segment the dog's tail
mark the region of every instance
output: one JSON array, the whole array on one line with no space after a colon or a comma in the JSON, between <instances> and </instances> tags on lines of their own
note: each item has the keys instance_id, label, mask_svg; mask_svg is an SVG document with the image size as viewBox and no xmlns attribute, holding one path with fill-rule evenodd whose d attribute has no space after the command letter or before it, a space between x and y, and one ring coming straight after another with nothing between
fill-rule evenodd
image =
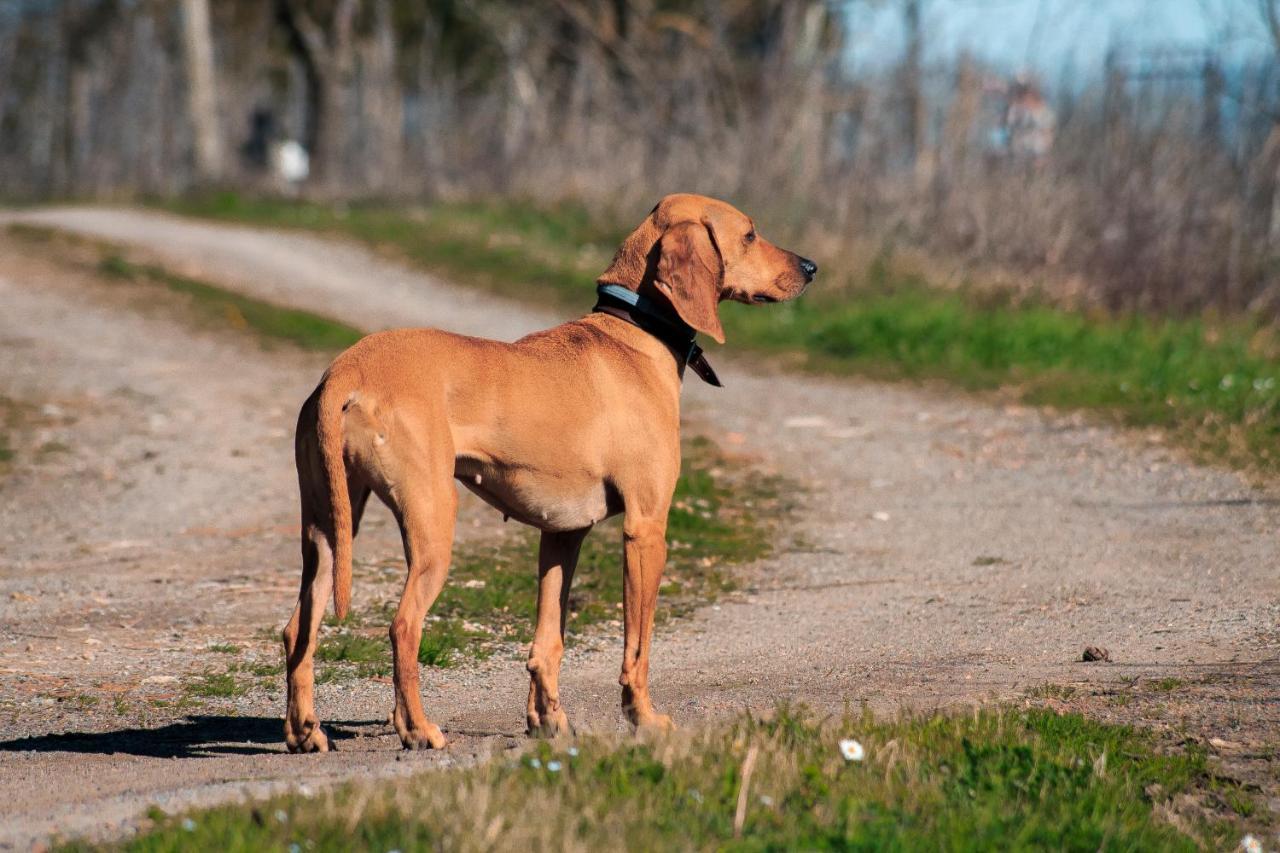
<instances>
[{"instance_id":1,"label":"dog's tail","mask_svg":"<svg viewBox=\"0 0 1280 853\"><path fill-rule=\"evenodd\" d=\"M343 425L344 409L352 389L330 377L320 395L318 403L317 430L321 455L328 486L333 542L334 577L333 590L335 614L340 621L346 617L350 609L352 577L352 513L345 466Z\"/></svg>"}]
</instances>

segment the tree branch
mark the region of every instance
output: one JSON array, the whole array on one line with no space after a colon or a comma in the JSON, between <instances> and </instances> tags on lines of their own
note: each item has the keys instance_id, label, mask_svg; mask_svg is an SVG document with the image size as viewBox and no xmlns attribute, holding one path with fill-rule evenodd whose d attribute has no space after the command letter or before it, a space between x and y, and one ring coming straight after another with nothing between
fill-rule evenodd
<instances>
[{"instance_id":1,"label":"tree branch","mask_svg":"<svg viewBox=\"0 0 1280 853\"><path fill-rule=\"evenodd\" d=\"M309 57L313 67L318 69L328 67L329 51L323 30L305 10L304 0L282 0L288 23L302 47Z\"/></svg>"}]
</instances>

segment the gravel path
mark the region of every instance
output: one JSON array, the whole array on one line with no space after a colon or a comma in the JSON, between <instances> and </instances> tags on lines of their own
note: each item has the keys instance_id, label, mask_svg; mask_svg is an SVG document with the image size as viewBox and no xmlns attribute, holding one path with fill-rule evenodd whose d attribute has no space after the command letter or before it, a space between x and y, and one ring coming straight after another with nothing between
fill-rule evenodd
<instances>
[{"instance_id":1,"label":"gravel path","mask_svg":"<svg viewBox=\"0 0 1280 853\"><path fill-rule=\"evenodd\" d=\"M1144 679L1174 678L1203 687L1188 712L1193 727L1237 726L1233 739L1275 744L1280 736L1280 668L1276 663L1280 617L1280 504L1273 490L1228 472L1188 464L1152 436L1110 430L1080 418L921 389L789 375L757 361L712 353L727 388L714 390L691 379L685 390L686 415L733 449L753 454L804 487L800 521L783 553L749 570L748 591L664 629L654 646L654 700L684 724L788 699L837 710L846 702L922 708L1020 695L1047 682L1077 686L1091 711L1124 717L1101 699ZM193 709L182 706L177 679L226 662L209 644L236 643L246 661L274 662L279 652L268 634L288 616L298 570L290 436L296 407L317 380L323 360L223 333L195 331L146 301L0 237L0 389L17 429L16 460L0 483L0 844L22 848L51 833L109 835L128 829L152 803L170 809L356 776L384 776L464 761L518 744L527 681L516 656L423 676L425 706L455 742L444 754L402 754L385 724L391 687L372 681L318 687L318 710L340 740L338 753L297 758L281 754L278 686ZM172 267L272 300L302 305L366 328L425 324L507 339L558 320L549 313L455 288L337 240L209 224L133 210L62 208L1 214L142 247ZM609 635L572 644L561 683L571 720L587 730L620 730L617 679L621 638ZM389 516L379 508L357 542L357 557L395 557L399 549ZM498 519L469 500L463 509L462 537L502 535ZM1087 644L1109 647L1114 664L1077 663ZM356 603L376 579L357 576Z\"/></svg>"}]
</instances>

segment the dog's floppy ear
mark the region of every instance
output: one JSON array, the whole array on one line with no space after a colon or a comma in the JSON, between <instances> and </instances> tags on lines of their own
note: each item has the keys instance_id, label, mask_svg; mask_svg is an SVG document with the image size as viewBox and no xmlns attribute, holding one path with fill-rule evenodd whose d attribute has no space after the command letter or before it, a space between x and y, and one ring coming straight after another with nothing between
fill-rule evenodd
<instances>
[{"instance_id":1,"label":"dog's floppy ear","mask_svg":"<svg viewBox=\"0 0 1280 853\"><path fill-rule=\"evenodd\" d=\"M658 241L657 252L658 256L653 283L654 288L667 299L686 323L698 331L708 334L719 343L724 343L724 332L717 312L723 280L723 263L708 227L700 222L682 222L668 228Z\"/></svg>"}]
</instances>

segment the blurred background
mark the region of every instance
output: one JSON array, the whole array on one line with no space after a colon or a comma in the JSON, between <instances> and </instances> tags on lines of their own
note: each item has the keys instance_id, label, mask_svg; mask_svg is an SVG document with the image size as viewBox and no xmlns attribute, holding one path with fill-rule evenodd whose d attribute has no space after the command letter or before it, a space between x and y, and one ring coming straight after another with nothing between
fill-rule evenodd
<instances>
[{"instance_id":1,"label":"blurred background","mask_svg":"<svg viewBox=\"0 0 1280 853\"><path fill-rule=\"evenodd\" d=\"M753 213L775 235L807 240L806 254L852 259L916 254L932 280L984 279L1015 290L1033 287L1058 301L1171 313L1212 309L1274 316L1280 305L1280 65L1280 0L538 0L0 0L0 201L15 202L66 198L161 199L221 192L223 197L420 203L510 198L541 205L569 204L598 223L633 224L663 193L685 189L725 197Z\"/></svg>"}]
</instances>

